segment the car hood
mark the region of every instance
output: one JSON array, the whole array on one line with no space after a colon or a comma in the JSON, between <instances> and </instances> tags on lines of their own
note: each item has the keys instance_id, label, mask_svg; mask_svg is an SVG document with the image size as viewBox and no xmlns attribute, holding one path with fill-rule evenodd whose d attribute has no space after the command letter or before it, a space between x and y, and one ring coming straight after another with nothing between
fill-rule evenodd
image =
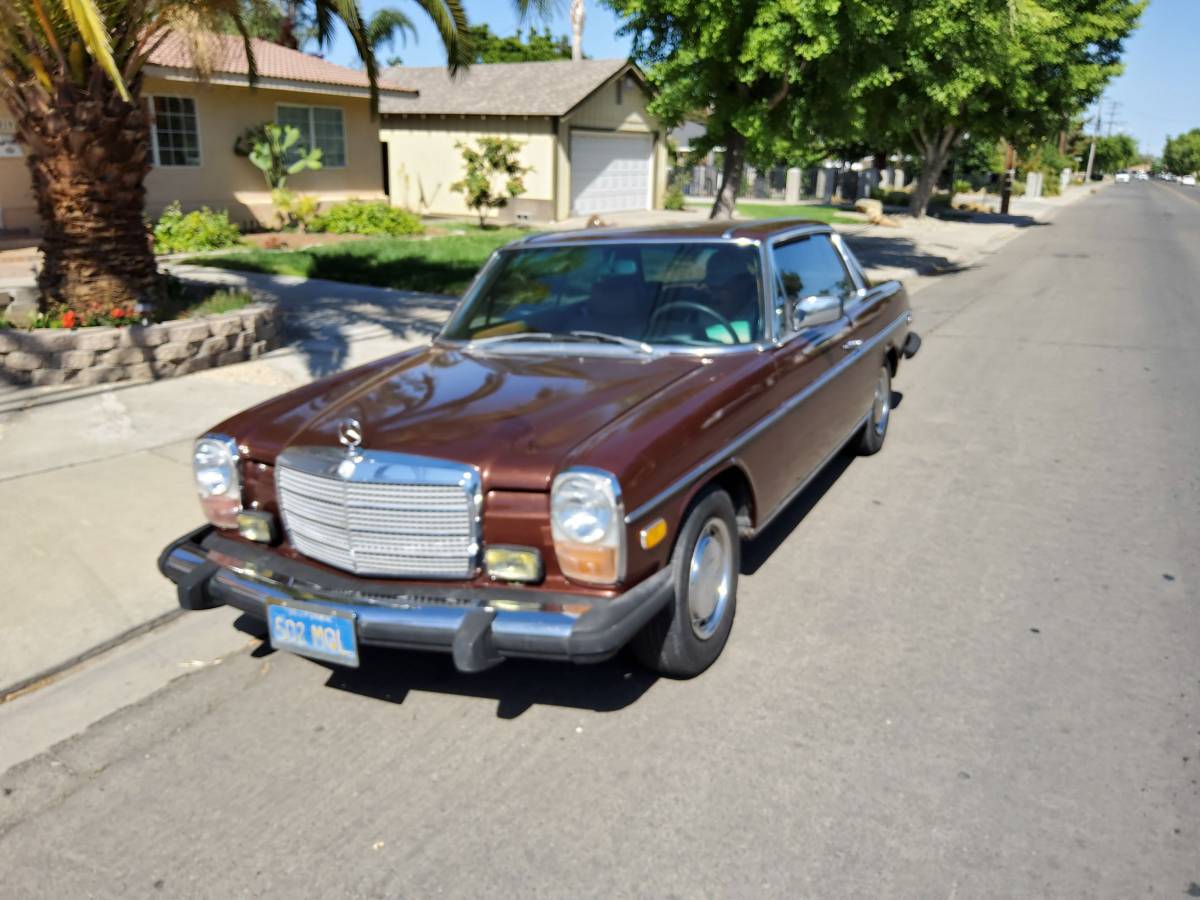
<instances>
[{"instance_id":1,"label":"car hood","mask_svg":"<svg viewBox=\"0 0 1200 900\"><path fill-rule=\"evenodd\" d=\"M287 446L339 446L338 424L349 417L362 424L364 449L394 451L459 461L479 467L486 489L545 490L565 455L585 438L703 364L698 358L685 356L568 355L529 351L482 352L434 345L399 357L393 357L310 385L237 415L216 429L234 435L252 459L270 463Z\"/></svg>"}]
</instances>

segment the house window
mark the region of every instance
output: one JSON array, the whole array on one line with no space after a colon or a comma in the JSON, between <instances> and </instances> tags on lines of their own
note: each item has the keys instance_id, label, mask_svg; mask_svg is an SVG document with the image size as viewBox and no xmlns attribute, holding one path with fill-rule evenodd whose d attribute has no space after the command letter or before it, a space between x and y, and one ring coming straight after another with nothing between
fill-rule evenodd
<instances>
[{"instance_id":1,"label":"house window","mask_svg":"<svg viewBox=\"0 0 1200 900\"><path fill-rule=\"evenodd\" d=\"M154 96L152 100L153 106L153 127L151 132L153 161L156 166L199 166L201 162L197 115L194 99L189 97Z\"/></svg>"},{"instance_id":2,"label":"house window","mask_svg":"<svg viewBox=\"0 0 1200 900\"><path fill-rule=\"evenodd\" d=\"M617 80L616 85L616 96L615 100L617 105L622 105L623 99L624 79L622 78Z\"/></svg>"},{"instance_id":3,"label":"house window","mask_svg":"<svg viewBox=\"0 0 1200 900\"><path fill-rule=\"evenodd\" d=\"M308 148L322 149L322 167L344 167L346 163L346 140L343 115L341 108L282 105L277 106L277 121L280 125L297 127L301 134L301 143Z\"/></svg>"}]
</instances>

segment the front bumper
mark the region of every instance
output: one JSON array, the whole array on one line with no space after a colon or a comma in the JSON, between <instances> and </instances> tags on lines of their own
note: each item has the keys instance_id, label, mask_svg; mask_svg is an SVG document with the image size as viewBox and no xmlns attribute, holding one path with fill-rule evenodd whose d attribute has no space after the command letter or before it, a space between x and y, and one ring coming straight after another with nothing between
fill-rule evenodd
<instances>
[{"instance_id":1,"label":"front bumper","mask_svg":"<svg viewBox=\"0 0 1200 900\"><path fill-rule=\"evenodd\" d=\"M602 661L617 653L673 596L669 569L661 570L618 597L607 599L513 588L434 587L374 582L333 574L224 537L207 525L176 540L163 551L158 563L161 573L176 584L181 608L192 610L228 605L265 621L268 603L295 601L332 607L355 614L358 641L361 645L450 652L459 671L480 672L510 657L553 659L581 663ZM578 616L563 611L561 607L590 603L592 608Z\"/></svg>"}]
</instances>

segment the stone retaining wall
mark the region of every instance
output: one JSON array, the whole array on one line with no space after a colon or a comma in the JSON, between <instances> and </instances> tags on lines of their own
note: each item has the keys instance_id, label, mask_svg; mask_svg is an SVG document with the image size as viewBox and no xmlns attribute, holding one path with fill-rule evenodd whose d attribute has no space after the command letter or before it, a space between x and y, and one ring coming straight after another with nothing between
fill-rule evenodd
<instances>
[{"instance_id":1,"label":"stone retaining wall","mask_svg":"<svg viewBox=\"0 0 1200 900\"><path fill-rule=\"evenodd\" d=\"M279 344L279 325L275 306L253 305L228 314L172 321L145 326L33 330L0 329L0 382L39 385L88 385L129 380L145 380L174 376L256 358Z\"/></svg>"}]
</instances>

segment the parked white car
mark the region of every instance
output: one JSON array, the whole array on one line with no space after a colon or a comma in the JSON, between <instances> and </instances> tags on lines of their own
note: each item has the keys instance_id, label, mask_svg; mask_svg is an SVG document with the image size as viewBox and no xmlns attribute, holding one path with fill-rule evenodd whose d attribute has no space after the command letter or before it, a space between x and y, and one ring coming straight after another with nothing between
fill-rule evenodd
<instances>
[{"instance_id":1,"label":"parked white car","mask_svg":"<svg viewBox=\"0 0 1200 900\"><path fill-rule=\"evenodd\" d=\"M1135 180L1140 181L1148 181L1150 178L1149 173L1142 171L1135 174Z\"/></svg>"},{"instance_id":2,"label":"parked white car","mask_svg":"<svg viewBox=\"0 0 1200 900\"><path fill-rule=\"evenodd\" d=\"M1118 172L1115 176L1115 181L1118 183L1129 183L1131 179L1130 173L1126 172Z\"/></svg>"},{"instance_id":3,"label":"parked white car","mask_svg":"<svg viewBox=\"0 0 1200 900\"><path fill-rule=\"evenodd\" d=\"M1195 186L1197 182L1195 176L1189 175L1185 175L1180 178L1180 182L1182 185Z\"/></svg>"}]
</instances>

